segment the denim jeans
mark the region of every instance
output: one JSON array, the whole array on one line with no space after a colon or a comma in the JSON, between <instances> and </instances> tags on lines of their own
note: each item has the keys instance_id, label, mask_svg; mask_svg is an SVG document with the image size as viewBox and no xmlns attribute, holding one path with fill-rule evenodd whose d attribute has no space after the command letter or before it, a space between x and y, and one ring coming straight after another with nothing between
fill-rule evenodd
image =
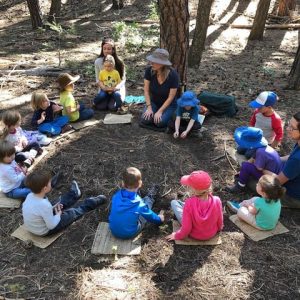
<instances>
[{"instance_id":1,"label":"denim jeans","mask_svg":"<svg viewBox=\"0 0 300 300\"><path fill-rule=\"evenodd\" d=\"M152 117L149 119L148 120L144 119L143 115L147 108L145 105L141 118L140 122L145 125L154 125L158 127L163 127L161 128L167 127L168 123L171 119L175 112L177 107L176 101L173 101L164 111L162 114L161 120L158 124L154 123L154 118ZM155 103L151 101L151 105L153 113L154 114L158 111L160 107L158 107Z\"/></svg>"},{"instance_id":2,"label":"denim jeans","mask_svg":"<svg viewBox=\"0 0 300 300\"><path fill-rule=\"evenodd\" d=\"M122 104L121 94L117 91L110 93L104 92L106 91L101 90L98 94L94 99L93 101L96 106L103 104L101 103L106 103L106 104L112 103L111 99L113 99L114 105L114 107L112 107L111 108L111 104L110 105L110 107L107 107L107 109L119 108L123 105Z\"/></svg>"},{"instance_id":3,"label":"denim jeans","mask_svg":"<svg viewBox=\"0 0 300 300\"><path fill-rule=\"evenodd\" d=\"M63 205L63 211L61 215L61 219L60 221L54 229L50 230L47 234L48 235L54 234L62 230L67 227L80 218L86 213L94 209L89 206L85 201L80 205L77 207L72 207L79 199L76 195L74 191L68 191L68 192L61 196L58 202L59 203Z\"/></svg>"},{"instance_id":4,"label":"denim jeans","mask_svg":"<svg viewBox=\"0 0 300 300\"><path fill-rule=\"evenodd\" d=\"M30 192L31 194L31 190L29 188L25 187L24 180L23 180L20 185L20 186L14 189L7 193L5 193L6 196L10 198L17 199L25 199Z\"/></svg>"},{"instance_id":5,"label":"denim jeans","mask_svg":"<svg viewBox=\"0 0 300 300\"><path fill-rule=\"evenodd\" d=\"M80 103L79 115L79 119L76 121L81 121L89 119L93 117L94 115L94 110L90 108L85 108L84 104Z\"/></svg>"},{"instance_id":6,"label":"denim jeans","mask_svg":"<svg viewBox=\"0 0 300 300\"><path fill-rule=\"evenodd\" d=\"M247 161L242 163L239 176L239 182L243 184L247 184L251 178L253 178L257 180L263 175L262 171L258 170L253 163L247 162Z\"/></svg>"},{"instance_id":7,"label":"denim jeans","mask_svg":"<svg viewBox=\"0 0 300 300\"><path fill-rule=\"evenodd\" d=\"M69 118L66 116L62 116L58 117L54 120L51 122L43 123L38 126L38 130L42 133L54 135L59 135L61 132L61 128L65 126L69 121Z\"/></svg>"},{"instance_id":8,"label":"denim jeans","mask_svg":"<svg viewBox=\"0 0 300 300\"><path fill-rule=\"evenodd\" d=\"M179 223L182 224L182 220L183 212L184 202L179 200L172 200L171 203L171 207Z\"/></svg>"},{"instance_id":9,"label":"denim jeans","mask_svg":"<svg viewBox=\"0 0 300 300\"><path fill-rule=\"evenodd\" d=\"M249 159L252 158L255 153L257 149L243 148L239 146L238 145L237 152L239 154L241 154L245 156L247 158L245 159Z\"/></svg>"}]
</instances>

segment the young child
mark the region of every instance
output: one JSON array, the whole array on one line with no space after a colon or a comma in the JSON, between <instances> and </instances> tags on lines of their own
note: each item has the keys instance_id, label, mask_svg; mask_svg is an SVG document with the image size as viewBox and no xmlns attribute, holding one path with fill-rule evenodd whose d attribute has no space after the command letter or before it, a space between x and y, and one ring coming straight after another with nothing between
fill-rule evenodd
<instances>
[{"instance_id":1,"label":"young child","mask_svg":"<svg viewBox=\"0 0 300 300\"><path fill-rule=\"evenodd\" d=\"M31 99L31 105L34 111L33 117L31 122L32 126L36 127L40 132L50 136L54 136L68 131L73 128L68 124L70 119L66 116L55 116L56 113L61 112L62 107L51 101L49 101L47 95L43 93L38 92L34 92Z\"/></svg>"},{"instance_id":2,"label":"young child","mask_svg":"<svg viewBox=\"0 0 300 300\"><path fill-rule=\"evenodd\" d=\"M180 230L171 234L166 237L167 240L181 240L189 236L194 239L201 240L208 240L215 236L223 227L223 219L222 204L220 198L211 194L211 188L212 180L208 173L200 170L192 172L190 175L183 176L181 179L181 184L188 186L190 191L191 197L187 199L183 202L178 200L171 200L171 206L177 219L182 226Z\"/></svg>"},{"instance_id":3,"label":"young child","mask_svg":"<svg viewBox=\"0 0 300 300\"><path fill-rule=\"evenodd\" d=\"M95 209L105 202L106 197L102 195L85 199L82 204L74 208L70 208L81 198L81 192L76 181L72 181L71 187L69 191L60 197L56 204L53 207L52 205L46 196L51 190L51 173L45 170L35 171L33 173L29 174L26 180L26 184L31 188L32 192L27 196L22 208L22 213L24 221L24 225L26 226L27 230L36 235L41 236L51 235L60 231L68 226L88 212Z\"/></svg>"},{"instance_id":4,"label":"young child","mask_svg":"<svg viewBox=\"0 0 300 300\"><path fill-rule=\"evenodd\" d=\"M262 175L267 174L273 174L271 173L279 174L282 168L282 162L279 155L276 150L269 146L267 140L263 137L263 133L261 129L253 127L240 127L235 130L234 137L239 147L253 150L253 157L250 161L246 161L242 163L240 171L237 180L234 185L226 187L226 191L233 193L237 193L242 191L246 185L252 178L258 180Z\"/></svg>"},{"instance_id":5,"label":"young child","mask_svg":"<svg viewBox=\"0 0 300 300\"><path fill-rule=\"evenodd\" d=\"M31 191L29 188L25 187L24 180L26 176L27 172L27 167L22 167L16 163L15 158L15 149L14 145L7 141L0 141L0 189L7 197L15 199L25 199L26 197Z\"/></svg>"},{"instance_id":6,"label":"young child","mask_svg":"<svg viewBox=\"0 0 300 300\"><path fill-rule=\"evenodd\" d=\"M80 103L80 104L75 100L72 94L74 87L74 83L81 77L78 75L74 77L67 73L63 73L59 75L57 80L60 90L60 103L63 107L62 115L69 117L70 122L73 122L85 120L92 118L94 115L93 109L85 108L84 104Z\"/></svg>"},{"instance_id":7,"label":"young child","mask_svg":"<svg viewBox=\"0 0 300 300\"><path fill-rule=\"evenodd\" d=\"M280 182L275 176L269 175L264 175L259 179L256 188L257 193L262 197L254 197L248 200L245 200L238 205L236 204L232 205L232 201L228 201L227 204L236 211L239 218L254 227L260 230L271 230L275 228L280 217L281 205L280 198L285 194L285 188L281 186Z\"/></svg>"},{"instance_id":8,"label":"young child","mask_svg":"<svg viewBox=\"0 0 300 300\"><path fill-rule=\"evenodd\" d=\"M101 89L99 93L94 99L94 104L95 106L99 105L102 101L107 101L108 98L113 99L115 103L115 107L118 112L123 112L122 105L121 95L119 91L118 85L121 81L120 74L115 68L115 61L113 55L107 55L104 59L103 64L103 68L99 74L99 85Z\"/></svg>"},{"instance_id":9,"label":"young child","mask_svg":"<svg viewBox=\"0 0 300 300\"><path fill-rule=\"evenodd\" d=\"M250 102L250 107L255 109L251 117L250 126L253 127L259 128L263 131L263 135L267 140L269 145L274 149L280 144L283 137L283 124L281 118L275 111L273 107L276 103L278 99L277 93L265 91L260 93L256 99ZM251 158L253 151L245 149L238 147L238 153L245 154L247 159Z\"/></svg>"},{"instance_id":10,"label":"young child","mask_svg":"<svg viewBox=\"0 0 300 300\"><path fill-rule=\"evenodd\" d=\"M151 210L155 200L154 199L157 193L157 187L155 186L149 189L146 197L142 199L138 194L138 190L142 187L142 177L141 173L137 168L129 167L124 171L123 175L122 188L113 195L111 209L109 217L109 226L112 233L115 237L123 239L129 239L138 235L145 225L147 221L159 225L164 221L163 215L158 215Z\"/></svg>"},{"instance_id":11,"label":"young child","mask_svg":"<svg viewBox=\"0 0 300 300\"><path fill-rule=\"evenodd\" d=\"M177 101L176 120L170 120L168 124L168 128L174 132L174 138L178 138L179 136L182 138L186 138L191 131L198 132L201 127L199 120L199 101L195 95L192 91L186 91Z\"/></svg>"},{"instance_id":12,"label":"young child","mask_svg":"<svg viewBox=\"0 0 300 300\"><path fill-rule=\"evenodd\" d=\"M15 159L17 163L23 163L27 160L28 165L31 165L31 161L38 155L42 153L43 151L40 145L47 145L52 141L46 136L41 134L37 131L25 131L20 127L21 123L21 116L19 112L14 110L6 110L2 115L2 121L5 126L4 131L2 136L5 141L8 141L14 145L16 150L16 154Z\"/></svg>"}]
</instances>

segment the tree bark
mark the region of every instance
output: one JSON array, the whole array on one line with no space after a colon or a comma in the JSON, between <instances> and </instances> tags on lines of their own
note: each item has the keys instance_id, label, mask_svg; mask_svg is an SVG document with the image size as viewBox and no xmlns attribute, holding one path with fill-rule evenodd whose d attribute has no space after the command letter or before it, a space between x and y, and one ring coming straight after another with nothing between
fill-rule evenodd
<instances>
[{"instance_id":1,"label":"tree bark","mask_svg":"<svg viewBox=\"0 0 300 300\"><path fill-rule=\"evenodd\" d=\"M207 33L207 29L209 24L209 19L211 8L213 1L214 0L199 0L197 14L196 25L191 47L189 51L188 59L188 63L189 67L193 67L198 68L200 64L205 44L206 37Z\"/></svg>"},{"instance_id":2,"label":"tree bark","mask_svg":"<svg viewBox=\"0 0 300 300\"><path fill-rule=\"evenodd\" d=\"M40 7L39 2L39 0L27 0L27 2L31 18L32 26L33 29L38 29L36 28L41 27L43 26L43 22L42 20Z\"/></svg>"},{"instance_id":3,"label":"tree bark","mask_svg":"<svg viewBox=\"0 0 300 300\"><path fill-rule=\"evenodd\" d=\"M115 9L122 9L124 6L124 1L122 0L112 0L112 5L113 3L112 8Z\"/></svg>"},{"instance_id":4,"label":"tree bark","mask_svg":"<svg viewBox=\"0 0 300 300\"><path fill-rule=\"evenodd\" d=\"M61 6L61 0L52 0L51 3L51 5L49 14L48 18L48 22L52 23L52 22L56 21L56 17L58 17L60 16Z\"/></svg>"},{"instance_id":5,"label":"tree bark","mask_svg":"<svg viewBox=\"0 0 300 300\"><path fill-rule=\"evenodd\" d=\"M257 7L256 14L254 20L252 29L249 36L249 40L262 40L263 38L264 29L267 18L271 0L260 0Z\"/></svg>"},{"instance_id":6,"label":"tree bark","mask_svg":"<svg viewBox=\"0 0 300 300\"><path fill-rule=\"evenodd\" d=\"M292 66L289 76L289 88L297 90L300 90L300 44L296 53L295 59Z\"/></svg>"},{"instance_id":7,"label":"tree bark","mask_svg":"<svg viewBox=\"0 0 300 300\"><path fill-rule=\"evenodd\" d=\"M288 16L290 15L289 11L292 10L294 10L296 6L296 1L294 0L280 0L279 3L278 7L278 11L277 15L280 16Z\"/></svg>"},{"instance_id":8,"label":"tree bark","mask_svg":"<svg viewBox=\"0 0 300 300\"><path fill-rule=\"evenodd\" d=\"M187 80L187 62L189 43L189 21L188 0L165 0L159 1L160 19L160 47L168 50L170 54L170 60L173 64L173 67L178 71L180 79L181 89L185 88Z\"/></svg>"}]
</instances>

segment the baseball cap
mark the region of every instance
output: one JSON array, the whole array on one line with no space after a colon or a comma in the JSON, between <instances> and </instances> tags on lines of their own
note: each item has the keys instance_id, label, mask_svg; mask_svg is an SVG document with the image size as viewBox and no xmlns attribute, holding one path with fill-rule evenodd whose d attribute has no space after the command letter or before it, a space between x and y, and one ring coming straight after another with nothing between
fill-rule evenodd
<instances>
[{"instance_id":1,"label":"baseball cap","mask_svg":"<svg viewBox=\"0 0 300 300\"><path fill-rule=\"evenodd\" d=\"M256 99L250 102L249 106L253 108L260 108L264 106L268 107L269 106L273 106L276 102L278 98L277 94L273 92L265 91L261 93L260 93Z\"/></svg>"},{"instance_id":2,"label":"baseball cap","mask_svg":"<svg viewBox=\"0 0 300 300\"><path fill-rule=\"evenodd\" d=\"M210 187L212 182L211 178L208 173L204 171L199 170L193 172L189 175L186 175L182 177L180 181L182 185L186 185L191 187L196 190L206 190Z\"/></svg>"}]
</instances>

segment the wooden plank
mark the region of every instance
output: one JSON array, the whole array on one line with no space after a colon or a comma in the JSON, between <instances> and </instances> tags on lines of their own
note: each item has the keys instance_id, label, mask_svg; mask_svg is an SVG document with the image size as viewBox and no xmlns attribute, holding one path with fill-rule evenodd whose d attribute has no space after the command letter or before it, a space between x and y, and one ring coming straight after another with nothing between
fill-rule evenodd
<instances>
[{"instance_id":1,"label":"wooden plank","mask_svg":"<svg viewBox=\"0 0 300 300\"><path fill-rule=\"evenodd\" d=\"M96 125L100 123L102 121L94 119L89 119L91 120L87 120L79 122L71 123L71 124L75 130L79 130L83 128Z\"/></svg>"},{"instance_id":2,"label":"wooden plank","mask_svg":"<svg viewBox=\"0 0 300 300\"><path fill-rule=\"evenodd\" d=\"M0 208L5 208L12 209L19 208L21 205L21 201L20 199L16 199L8 198L4 193L0 191Z\"/></svg>"}]
</instances>

